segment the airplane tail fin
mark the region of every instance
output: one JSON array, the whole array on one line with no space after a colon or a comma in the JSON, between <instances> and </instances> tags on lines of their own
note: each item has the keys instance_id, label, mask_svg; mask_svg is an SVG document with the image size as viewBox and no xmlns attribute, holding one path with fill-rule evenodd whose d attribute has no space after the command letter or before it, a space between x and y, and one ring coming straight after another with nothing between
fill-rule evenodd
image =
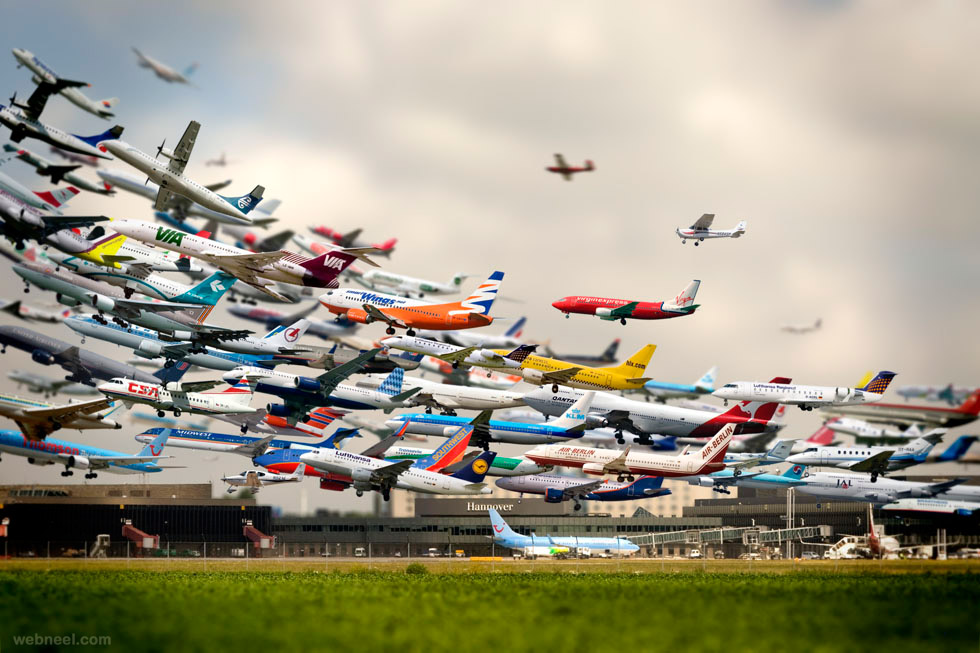
<instances>
[{"instance_id":1,"label":"airplane tail fin","mask_svg":"<svg viewBox=\"0 0 980 653\"><path fill-rule=\"evenodd\" d=\"M260 202L265 189L262 185L257 185L249 194L237 197L233 197L218 195L229 204L236 208L244 214L247 214L255 208Z\"/></svg>"},{"instance_id":2,"label":"airplane tail fin","mask_svg":"<svg viewBox=\"0 0 980 653\"><path fill-rule=\"evenodd\" d=\"M271 216L278 208L281 204L281 200L276 198L266 199L262 204L262 208L256 208L256 213L267 216ZM264 224L259 226L265 226Z\"/></svg>"},{"instance_id":3,"label":"airplane tail fin","mask_svg":"<svg viewBox=\"0 0 980 653\"><path fill-rule=\"evenodd\" d=\"M782 474L783 477L794 480L798 480L802 479L806 471L806 466L802 465L793 465Z\"/></svg>"},{"instance_id":4,"label":"airplane tail fin","mask_svg":"<svg viewBox=\"0 0 980 653\"><path fill-rule=\"evenodd\" d=\"M767 451L767 457L779 460L784 459L790 455L794 444L794 440L779 440Z\"/></svg>"},{"instance_id":5,"label":"airplane tail fin","mask_svg":"<svg viewBox=\"0 0 980 653\"><path fill-rule=\"evenodd\" d=\"M301 480L304 478L306 470L306 464L302 462L298 464L293 473L292 476Z\"/></svg>"},{"instance_id":6,"label":"airplane tail fin","mask_svg":"<svg viewBox=\"0 0 980 653\"><path fill-rule=\"evenodd\" d=\"M975 415L980 415L980 389L976 389L956 410L959 412Z\"/></svg>"},{"instance_id":7,"label":"airplane tail fin","mask_svg":"<svg viewBox=\"0 0 980 653\"><path fill-rule=\"evenodd\" d=\"M381 393L390 396L399 395L402 391L404 376L404 369L400 367L395 367L385 378L377 390Z\"/></svg>"},{"instance_id":8,"label":"airplane tail fin","mask_svg":"<svg viewBox=\"0 0 980 653\"><path fill-rule=\"evenodd\" d=\"M731 443L735 425L730 423L725 426L713 439L700 450L700 456L702 460L702 464L723 462L724 458Z\"/></svg>"},{"instance_id":9,"label":"airplane tail fin","mask_svg":"<svg viewBox=\"0 0 980 653\"><path fill-rule=\"evenodd\" d=\"M466 449L469 445L474 428L472 424L466 424L457 429L455 433L429 455L418 460L413 466L430 471L439 471L455 463L461 459Z\"/></svg>"},{"instance_id":10,"label":"airplane tail fin","mask_svg":"<svg viewBox=\"0 0 980 653\"><path fill-rule=\"evenodd\" d=\"M537 345L520 345L505 356L508 359L519 363L523 362L526 358L536 350Z\"/></svg>"},{"instance_id":11,"label":"airplane tail fin","mask_svg":"<svg viewBox=\"0 0 980 653\"><path fill-rule=\"evenodd\" d=\"M975 435L962 435L955 441L944 451L939 455L937 460L942 462L959 460L979 438Z\"/></svg>"},{"instance_id":12,"label":"airplane tail fin","mask_svg":"<svg viewBox=\"0 0 980 653\"><path fill-rule=\"evenodd\" d=\"M593 161L591 160L586 160L585 163L585 170L588 171L593 171L596 169Z\"/></svg>"},{"instance_id":13,"label":"airplane tail fin","mask_svg":"<svg viewBox=\"0 0 980 653\"><path fill-rule=\"evenodd\" d=\"M692 280L674 299L669 302L665 302L663 306L664 310L681 311L691 312L698 307L694 302L700 284L700 280Z\"/></svg>"},{"instance_id":14,"label":"airplane tail fin","mask_svg":"<svg viewBox=\"0 0 980 653\"><path fill-rule=\"evenodd\" d=\"M290 347L295 345L306 332L312 323L309 319L303 318L288 326L280 325L269 332L263 339L264 340L278 346L285 347Z\"/></svg>"},{"instance_id":15,"label":"airplane tail fin","mask_svg":"<svg viewBox=\"0 0 980 653\"><path fill-rule=\"evenodd\" d=\"M97 147L97 144L103 141L119 139L125 129L121 125L116 125L105 132L96 135L85 137L86 136L74 135L80 140L93 147Z\"/></svg>"},{"instance_id":16,"label":"airplane tail fin","mask_svg":"<svg viewBox=\"0 0 980 653\"><path fill-rule=\"evenodd\" d=\"M717 365L713 366L692 385L696 388L703 391L709 393L714 391L714 387L719 367Z\"/></svg>"},{"instance_id":17,"label":"airplane tail fin","mask_svg":"<svg viewBox=\"0 0 980 653\"><path fill-rule=\"evenodd\" d=\"M377 245L377 249L381 250L385 256L389 254L394 250L397 243L397 238L391 238Z\"/></svg>"},{"instance_id":18,"label":"airplane tail fin","mask_svg":"<svg viewBox=\"0 0 980 653\"><path fill-rule=\"evenodd\" d=\"M773 402L767 402L741 401L723 414L732 417L739 417L767 423L772 421L780 405Z\"/></svg>"},{"instance_id":19,"label":"airplane tail fin","mask_svg":"<svg viewBox=\"0 0 980 653\"><path fill-rule=\"evenodd\" d=\"M616 360L618 350L621 340L620 338L615 338L599 357L604 361L607 361L611 362Z\"/></svg>"},{"instance_id":20,"label":"airplane tail fin","mask_svg":"<svg viewBox=\"0 0 980 653\"><path fill-rule=\"evenodd\" d=\"M817 318L814 324L814 329L820 329L822 326L822 320L821 318Z\"/></svg>"},{"instance_id":21,"label":"airplane tail fin","mask_svg":"<svg viewBox=\"0 0 980 653\"><path fill-rule=\"evenodd\" d=\"M506 331L504 335L511 338L520 338L522 331L527 319L525 316L522 316Z\"/></svg>"},{"instance_id":22,"label":"airplane tail fin","mask_svg":"<svg viewBox=\"0 0 980 653\"><path fill-rule=\"evenodd\" d=\"M185 361L179 361L170 367L164 367L153 374L160 382L163 385L180 381L191 365Z\"/></svg>"},{"instance_id":23,"label":"airplane tail fin","mask_svg":"<svg viewBox=\"0 0 980 653\"><path fill-rule=\"evenodd\" d=\"M199 65L196 61L185 68L182 74L185 78L190 76L195 72Z\"/></svg>"},{"instance_id":24,"label":"airplane tail fin","mask_svg":"<svg viewBox=\"0 0 980 653\"><path fill-rule=\"evenodd\" d=\"M460 313L474 313L478 314L489 315L491 308L503 279L504 273L500 271L494 271L486 281L479 285L475 291L468 297L464 300L460 302ZM455 310L449 314L457 313Z\"/></svg>"},{"instance_id":25,"label":"airplane tail fin","mask_svg":"<svg viewBox=\"0 0 980 653\"><path fill-rule=\"evenodd\" d=\"M747 221L741 220L736 226L732 235L732 238L737 238L746 232Z\"/></svg>"},{"instance_id":26,"label":"airplane tail fin","mask_svg":"<svg viewBox=\"0 0 980 653\"><path fill-rule=\"evenodd\" d=\"M472 484L482 483L491 465L497 454L492 451L484 451L478 456L468 465L462 469L452 474L452 477L465 481Z\"/></svg>"},{"instance_id":27,"label":"airplane tail fin","mask_svg":"<svg viewBox=\"0 0 980 653\"><path fill-rule=\"evenodd\" d=\"M159 457L162 453L165 445L172 432L172 430L168 428L160 429L160 433L153 438L150 442L145 445L137 455L141 457L146 456Z\"/></svg>"},{"instance_id":28,"label":"airplane tail fin","mask_svg":"<svg viewBox=\"0 0 980 653\"><path fill-rule=\"evenodd\" d=\"M595 391L587 391L557 419L548 423L552 426L565 429L569 431L574 430L584 430L586 427L586 418L595 396Z\"/></svg>"},{"instance_id":29,"label":"airplane tail fin","mask_svg":"<svg viewBox=\"0 0 980 653\"><path fill-rule=\"evenodd\" d=\"M896 373L887 371L881 371L865 386L861 389L867 392L878 394L883 394L893 379L896 375Z\"/></svg>"},{"instance_id":30,"label":"airplane tail fin","mask_svg":"<svg viewBox=\"0 0 980 653\"><path fill-rule=\"evenodd\" d=\"M117 105L120 98L114 97L112 98L103 99L98 102L104 109L110 109Z\"/></svg>"},{"instance_id":31,"label":"airplane tail fin","mask_svg":"<svg viewBox=\"0 0 980 653\"><path fill-rule=\"evenodd\" d=\"M807 444L819 446L829 446L834 440L835 436L835 432L831 429L825 423L805 441Z\"/></svg>"},{"instance_id":32,"label":"airplane tail fin","mask_svg":"<svg viewBox=\"0 0 980 653\"><path fill-rule=\"evenodd\" d=\"M250 385L247 378L243 377L236 384L225 389L218 393L231 402L240 405L248 405L251 401L254 390Z\"/></svg>"},{"instance_id":33,"label":"airplane tail fin","mask_svg":"<svg viewBox=\"0 0 980 653\"><path fill-rule=\"evenodd\" d=\"M329 437L313 445L316 448L336 449L337 450L342 449L342 442L346 439L356 437L361 437L358 428L339 428ZM325 410L321 408L319 410Z\"/></svg>"},{"instance_id":34,"label":"airplane tail fin","mask_svg":"<svg viewBox=\"0 0 980 653\"><path fill-rule=\"evenodd\" d=\"M79 189L73 186L69 186L64 188L57 188L47 191L34 191L35 195L45 202L58 209L69 202L74 197L80 193Z\"/></svg>"},{"instance_id":35,"label":"airplane tail fin","mask_svg":"<svg viewBox=\"0 0 980 653\"><path fill-rule=\"evenodd\" d=\"M516 534L502 517L496 509L490 508L489 513L493 531L497 535L504 537L516 535Z\"/></svg>"},{"instance_id":36,"label":"airplane tail fin","mask_svg":"<svg viewBox=\"0 0 980 653\"><path fill-rule=\"evenodd\" d=\"M652 344L647 344L624 362L617 366L602 368L601 369L620 375L626 378L636 378L643 377L649 362L657 346Z\"/></svg>"},{"instance_id":37,"label":"airplane tail fin","mask_svg":"<svg viewBox=\"0 0 980 653\"><path fill-rule=\"evenodd\" d=\"M173 298L173 302L185 302L213 306L217 304L222 297L234 284L238 278L220 271L212 274L184 293Z\"/></svg>"}]
</instances>

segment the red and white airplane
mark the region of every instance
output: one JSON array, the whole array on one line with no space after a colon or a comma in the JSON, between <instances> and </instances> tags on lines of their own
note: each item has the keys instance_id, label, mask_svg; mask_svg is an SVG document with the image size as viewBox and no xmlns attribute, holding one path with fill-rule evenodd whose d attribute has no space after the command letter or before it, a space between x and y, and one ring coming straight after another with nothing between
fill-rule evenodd
<instances>
[{"instance_id":1,"label":"red and white airplane","mask_svg":"<svg viewBox=\"0 0 980 653\"><path fill-rule=\"evenodd\" d=\"M699 307L694 302L701 280L693 280L672 301L656 302L645 302L589 296L568 296L556 301L551 305L564 313L567 319L572 313L598 316L602 320L612 321L619 320L624 326L627 319L635 319L652 320L672 318L692 314Z\"/></svg>"},{"instance_id":2,"label":"red and white airplane","mask_svg":"<svg viewBox=\"0 0 980 653\"><path fill-rule=\"evenodd\" d=\"M594 163L590 160L585 160L585 167L575 167L569 165L560 153L555 154L556 165L547 167L546 170L553 173L561 174L566 181L571 181L575 173L586 172L590 172L595 170Z\"/></svg>"},{"instance_id":3,"label":"red and white airplane","mask_svg":"<svg viewBox=\"0 0 980 653\"><path fill-rule=\"evenodd\" d=\"M373 247L381 251L381 255L389 256L394 249L397 242L397 238L392 238L380 243L369 243L359 238L363 229L359 228L345 234L322 225L309 228L315 234L324 238L328 239L336 245L342 247Z\"/></svg>"},{"instance_id":4,"label":"red and white airplane","mask_svg":"<svg viewBox=\"0 0 980 653\"><path fill-rule=\"evenodd\" d=\"M244 378L235 385L219 392L203 392L223 383L223 381L210 381L175 383L160 385L140 382L124 378L115 378L97 387L108 398L122 401L128 408L137 403L146 404L157 409L158 417L163 417L167 410L179 417L182 412L212 415L220 414L253 413L258 410L249 406L253 395L253 390Z\"/></svg>"},{"instance_id":5,"label":"red and white airplane","mask_svg":"<svg viewBox=\"0 0 980 653\"><path fill-rule=\"evenodd\" d=\"M732 439L735 425L730 423L707 444L697 451L689 452L687 448L678 455L665 455L640 451L634 452L628 447L623 450L590 448L572 445L540 445L526 452L523 456L541 465L559 466L580 468L586 474L601 476L615 473L619 482L635 480L634 475L645 475L667 477L708 474L725 469L724 458Z\"/></svg>"}]
</instances>

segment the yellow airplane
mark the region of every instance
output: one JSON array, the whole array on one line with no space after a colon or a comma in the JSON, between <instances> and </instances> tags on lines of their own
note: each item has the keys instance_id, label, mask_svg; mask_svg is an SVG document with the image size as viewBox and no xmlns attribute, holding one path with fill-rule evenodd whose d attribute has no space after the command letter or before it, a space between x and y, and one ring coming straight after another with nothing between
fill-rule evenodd
<instances>
[{"instance_id":1,"label":"yellow airplane","mask_svg":"<svg viewBox=\"0 0 980 653\"><path fill-rule=\"evenodd\" d=\"M635 390L641 388L651 378L642 376L657 346L652 344L648 344L619 365L610 367L598 367L578 366L560 360L529 354L521 362L521 373L525 381L537 385L552 384L552 391L557 393L559 385L596 390ZM505 357L513 352L509 350L494 350L499 354Z\"/></svg>"}]
</instances>

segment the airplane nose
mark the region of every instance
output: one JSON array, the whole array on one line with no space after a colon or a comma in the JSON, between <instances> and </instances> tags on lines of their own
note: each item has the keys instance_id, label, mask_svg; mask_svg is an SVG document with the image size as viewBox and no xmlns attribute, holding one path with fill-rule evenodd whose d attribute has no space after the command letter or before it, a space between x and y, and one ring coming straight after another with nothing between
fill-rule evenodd
<instances>
[{"instance_id":1,"label":"airplane nose","mask_svg":"<svg viewBox=\"0 0 980 653\"><path fill-rule=\"evenodd\" d=\"M552 303L552 306L557 309L561 310L562 309L566 306L567 302L567 298L562 298Z\"/></svg>"}]
</instances>

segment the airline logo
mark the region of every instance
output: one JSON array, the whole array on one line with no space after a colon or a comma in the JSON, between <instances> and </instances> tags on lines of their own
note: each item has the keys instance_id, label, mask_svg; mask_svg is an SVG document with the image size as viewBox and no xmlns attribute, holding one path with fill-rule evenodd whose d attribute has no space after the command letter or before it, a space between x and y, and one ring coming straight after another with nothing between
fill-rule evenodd
<instances>
[{"instance_id":1,"label":"airline logo","mask_svg":"<svg viewBox=\"0 0 980 653\"><path fill-rule=\"evenodd\" d=\"M155 446L153 444L149 444L150 454L154 457L158 457L162 453L163 449L163 445Z\"/></svg>"},{"instance_id":2,"label":"airline logo","mask_svg":"<svg viewBox=\"0 0 980 653\"><path fill-rule=\"evenodd\" d=\"M488 465L486 461L482 459L477 459L472 463L471 468L474 473L479 474L485 474L488 469Z\"/></svg>"},{"instance_id":3,"label":"airline logo","mask_svg":"<svg viewBox=\"0 0 980 653\"><path fill-rule=\"evenodd\" d=\"M251 196L245 196L238 199L237 205L239 209L243 210L247 207L251 205L252 201Z\"/></svg>"},{"instance_id":4,"label":"airline logo","mask_svg":"<svg viewBox=\"0 0 980 653\"><path fill-rule=\"evenodd\" d=\"M346 262L345 260L335 257L327 256L324 260L324 267L328 268L332 268L337 270L342 271Z\"/></svg>"},{"instance_id":5,"label":"airline logo","mask_svg":"<svg viewBox=\"0 0 980 653\"><path fill-rule=\"evenodd\" d=\"M504 527L500 525L494 524L493 527L494 531L498 533L503 533L504 531Z\"/></svg>"},{"instance_id":6,"label":"airline logo","mask_svg":"<svg viewBox=\"0 0 980 653\"><path fill-rule=\"evenodd\" d=\"M156 240L162 243L173 244L180 247L183 238L186 234L183 232L178 230L162 227L158 227L156 235Z\"/></svg>"},{"instance_id":7,"label":"airline logo","mask_svg":"<svg viewBox=\"0 0 980 653\"><path fill-rule=\"evenodd\" d=\"M724 428L707 446L702 449L702 459L708 457L713 451L725 438L724 433Z\"/></svg>"},{"instance_id":8,"label":"airline logo","mask_svg":"<svg viewBox=\"0 0 980 653\"><path fill-rule=\"evenodd\" d=\"M216 293L226 290L225 286L219 280L215 279L210 285L211 290Z\"/></svg>"},{"instance_id":9,"label":"airline logo","mask_svg":"<svg viewBox=\"0 0 980 653\"><path fill-rule=\"evenodd\" d=\"M128 385L127 391L131 394L142 397L159 398L159 388L155 386L146 385L134 382L130 382Z\"/></svg>"},{"instance_id":10,"label":"airline logo","mask_svg":"<svg viewBox=\"0 0 980 653\"><path fill-rule=\"evenodd\" d=\"M353 298L363 303L368 303L379 306L393 306L397 304L404 304L405 300L401 298L379 295L374 293L361 291L349 291Z\"/></svg>"},{"instance_id":11,"label":"airline logo","mask_svg":"<svg viewBox=\"0 0 980 653\"><path fill-rule=\"evenodd\" d=\"M631 360L627 360L625 363L626 366L635 368L639 369L643 369L646 367L645 366Z\"/></svg>"},{"instance_id":12,"label":"airline logo","mask_svg":"<svg viewBox=\"0 0 980 653\"><path fill-rule=\"evenodd\" d=\"M288 342L295 342L299 336L300 328L290 328L285 330L283 334L283 338Z\"/></svg>"}]
</instances>

